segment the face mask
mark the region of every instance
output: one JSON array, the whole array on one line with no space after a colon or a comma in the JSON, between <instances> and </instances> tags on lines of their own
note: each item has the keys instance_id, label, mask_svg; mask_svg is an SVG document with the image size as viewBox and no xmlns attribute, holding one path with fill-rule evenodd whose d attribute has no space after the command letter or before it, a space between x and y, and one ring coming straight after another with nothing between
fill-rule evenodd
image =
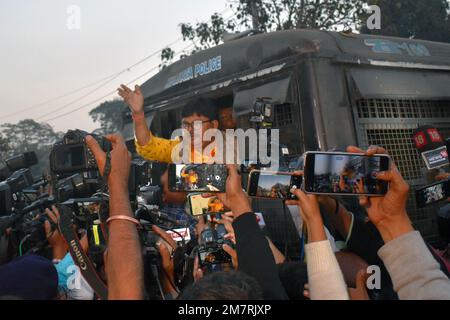
<instances>
[{"instance_id":1,"label":"face mask","mask_svg":"<svg viewBox=\"0 0 450 320\"><path fill-rule=\"evenodd\" d=\"M78 267L75 265L73 259L69 253L55 266L58 274L58 286L59 290L67 293L67 298L70 300L93 300L94 293L92 289L81 274Z\"/></svg>"}]
</instances>

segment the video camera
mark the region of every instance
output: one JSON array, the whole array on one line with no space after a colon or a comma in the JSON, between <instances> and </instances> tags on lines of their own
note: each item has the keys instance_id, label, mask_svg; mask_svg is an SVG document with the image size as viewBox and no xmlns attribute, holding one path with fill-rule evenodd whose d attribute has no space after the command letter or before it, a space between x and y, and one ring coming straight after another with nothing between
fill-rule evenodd
<instances>
[{"instance_id":1,"label":"video camera","mask_svg":"<svg viewBox=\"0 0 450 320\"><path fill-rule=\"evenodd\" d=\"M100 176L98 172L98 167L94 155L88 147L85 140L87 135L91 135L98 143L103 151L107 152L111 150L111 144L106 138L77 129L78 130L69 130L60 141L53 146L50 156L50 167L53 174L57 174L64 179L57 182L56 188L60 198L66 200L71 197L84 197L89 196L98 189L100 182ZM129 181L129 192L132 200L139 192L140 187L151 185L158 186L160 177L165 168L162 164L147 161L140 159L136 159L131 162Z\"/></svg>"},{"instance_id":2,"label":"video camera","mask_svg":"<svg viewBox=\"0 0 450 320\"><path fill-rule=\"evenodd\" d=\"M80 198L89 197L97 191L98 183L98 179L95 179L84 176L82 173L77 173L62 179L56 182L55 189L55 195L59 202L63 202L69 199L74 198Z\"/></svg>"},{"instance_id":3,"label":"video camera","mask_svg":"<svg viewBox=\"0 0 450 320\"><path fill-rule=\"evenodd\" d=\"M98 143L101 149L106 152L111 150L111 143L103 137L95 134L91 134L78 129L76 130L69 130L64 136L62 140L54 145L50 154L50 168L53 174L63 174L88 171L96 171L98 168L95 158L93 154L86 144L85 139L87 135L91 135Z\"/></svg>"},{"instance_id":4,"label":"video camera","mask_svg":"<svg viewBox=\"0 0 450 320\"><path fill-rule=\"evenodd\" d=\"M274 120L274 104L272 103L270 98L262 97L256 99L254 103L249 121L255 123L261 123L265 126L271 126Z\"/></svg>"},{"instance_id":5,"label":"video camera","mask_svg":"<svg viewBox=\"0 0 450 320\"><path fill-rule=\"evenodd\" d=\"M34 180L30 170L31 169L20 169L12 174L11 176L4 181L0 183L0 215L5 215L9 214L13 212L14 208L18 208L22 207L26 205L25 203L21 203L23 198L22 190L34 184Z\"/></svg>"},{"instance_id":6,"label":"video camera","mask_svg":"<svg viewBox=\"0 0 450 320\"><path fill-rule=\"evenodd\" d=\"M22 169L26 169L38 163L37 157L35 151L27 152L22 154L13 156L5 160L4 164L0 169L0 181L3 181L10 177L12 172Z\"/></svg>"},{"instance_id":7,"label":"video camera","mask_svg":"<svg viewBox=\"0 0 450 320\"><path fill-rule=\"evenodd\" d=\"M146 204L162 206L162 188L160 180L162 175L166 169L166 164L152 161L148 161L141 159L134 159L131 163L129 181L129 190L131 195L140 195Z\"/></svg>"}]
</instances>

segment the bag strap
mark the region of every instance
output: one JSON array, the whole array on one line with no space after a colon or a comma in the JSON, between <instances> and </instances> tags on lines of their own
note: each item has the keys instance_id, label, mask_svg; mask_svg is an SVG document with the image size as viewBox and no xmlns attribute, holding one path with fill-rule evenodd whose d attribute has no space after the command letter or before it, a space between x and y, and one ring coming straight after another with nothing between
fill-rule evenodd
<instances>
[{"instance_id":1,"label":"bag strap","mask_svg":"<svg viewBox=\"0 0 450 320\"><path fill-rule=\"evenodd\" d=\"M72 220L71 216L72 212L70 208L61 204L59 207L60 217L58 223L59 229L63 237L68 244L69 250L75 264L79 267L81 274L94 291L99 298L106 301L108 297L108 289L98 275L92 262L83 250L75 230L72 225Z\"/></svg>"},{"instance_id":2,"label":"bag strap","mask_svg":"<svg viewBox=\"0 0 450 320\"><path fill-rule=\"evenodd\" d=\"M103 200L104 195L104 193L106 193L108 185L108 180L111 170L111 156L110 151L106 151L106 158L104 170L102 178L100 191L101 193L101 199ZM109 234L106 221L109 215L108 213L104 211L102 205L103 207L104 200L101 204L101 209L99 213L99 217L101 224L101 230L103 234L105 240L108 241Z\"/></svg>"}]
</instances>

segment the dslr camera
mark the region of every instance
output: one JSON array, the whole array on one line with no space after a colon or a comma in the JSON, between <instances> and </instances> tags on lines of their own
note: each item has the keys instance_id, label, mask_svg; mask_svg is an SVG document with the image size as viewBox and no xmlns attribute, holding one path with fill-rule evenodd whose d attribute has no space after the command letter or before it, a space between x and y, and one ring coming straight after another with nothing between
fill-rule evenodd
<instances>
[{"instance_id":1,"label":"dslr camera","mask_svg":"<svg viewBox=\"0 0 450 320\"><path fill-rule=\"evenodd\" d=\"M50 154L50 167L52 172L56 174L62 174L87 171L94 171L98 170L97 164L94 155L87 146L85 139L87 135L91 135L98 143L103 151L107 152L111 150L111 143L103 137L95 134L90 134L87 132L80 130L69 130L64 136L62 140L54 145Z\"/></svg>"},{"instance_id":2,"label":"dslr camera","mask_svg":"<svg viewBox=\"0 0 450 320\"><path fill-rule=\"evenodd\" d=\"M270 98L266 98L262 97L264 98L257 98L253 105L252 110L251 116L249 120L250 122L257 123L262 123L263 125L270 126L271 124L274 120L274 105L271 101Z\"/></svg>"}]
</instances>

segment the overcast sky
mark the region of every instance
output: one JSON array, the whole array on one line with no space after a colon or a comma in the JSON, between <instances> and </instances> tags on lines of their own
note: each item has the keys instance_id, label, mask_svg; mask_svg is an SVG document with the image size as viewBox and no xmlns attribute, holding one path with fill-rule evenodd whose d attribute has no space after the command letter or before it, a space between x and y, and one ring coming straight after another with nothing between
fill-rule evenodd
<instances>
[{"instance_id":1,"label":"overcast sky","mask_svg":"<svg viewBox=\"0 0 450 320\"><path fill-rule=\"evenodd\" d=\"M100 86L101 82L67 97L43 104L41 103L62 95L116 73L180 38L179 23L206 21L213 12L223 12L225 17L232 16L232 11L226 7L227 0L69 0L1 0L0 5L0 39L1 43L0 58L0 123L10 122L14 123L25 118L33 118L39 121L44 121L87 104L114 90L119 84L131 81L160 63L159 54L126 72L91 94L87 94ZM113 94L74 113L49 122L56 130L64 131L73 127L91 131L96 128L87 113L101 102L118 96ZM179 42L171 47L176 51L186 47L189 43ZM76 28L76 9L80 10L80 29ZM141 84L158 70L138 80ZM77 103L69 104L84 95L88 95ZM75 5L75 11L67 12L71 5ZM16 115L10 115L23 109L27 109Z\"/></svg>"}]
</instances>

